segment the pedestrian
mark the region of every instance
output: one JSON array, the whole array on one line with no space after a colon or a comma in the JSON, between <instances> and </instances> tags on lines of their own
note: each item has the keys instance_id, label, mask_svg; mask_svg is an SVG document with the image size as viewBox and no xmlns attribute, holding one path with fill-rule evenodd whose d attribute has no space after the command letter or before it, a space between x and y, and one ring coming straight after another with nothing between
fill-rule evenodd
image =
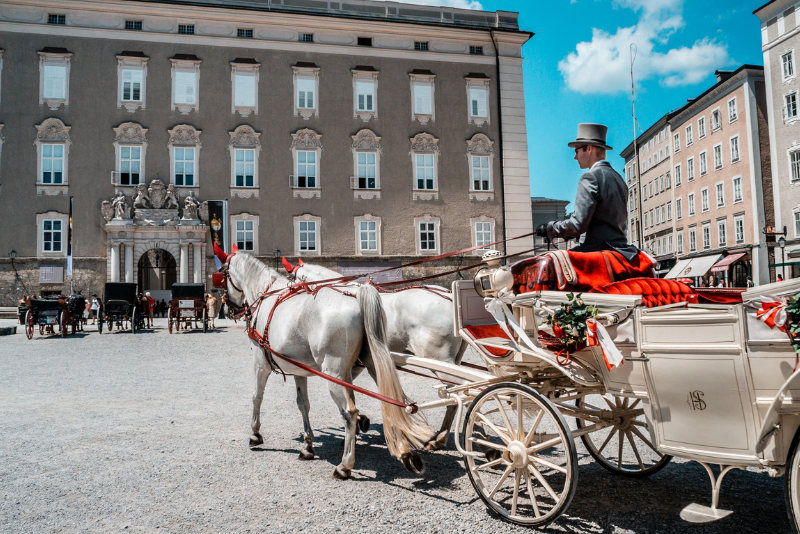
<instances>
[{"instance_id":1,"label":"pedestrian","mask_svg":"<svg viewBox=\"0 0 800 534\"><path fill-rule=\"evenodd\" d=\"M221 298L221 302L219 308L219 314L218 318L222 319L226 318L225 314L226 300L226 296L223 294Z\"/></svg>"},{"instance_id":2,"label":"pedestrian","mask_svg":"<svg viewBox=\"0 0 800 534\"><path fill-rule=\"evenodd\" d=\"M207 293L207 301L208 315L211 321L211 327L215 329L215 320L218 312L217 307L218 303L217 299L213 296Z\"/></svg>"},{"instance_id":3,"label":"pedestrian","mask_svg":"<svg viewBox=\"0 0 800 534\"><path fill-rule=\"evenodd\" d=\"M85 326L88 322L88 319L91 314L91 300L86 300L85 302L83 316L83 322Z\"/></svg>"},{"instance_id":4,"label":"pedestrian","mask_svg":"<svg viewBox=\"0 0 800 534\"><path fill-rule=\"evenodd\" d=\"M720 288L725 288L726 286L725 282L723 278L719 277L718 279L718 283L717 287Z\"/></svg>"},{"instance_id":5,"label":"pedestrian","mask_svg":"<svg viewBox=\"0 0 800 534\"><path fill-rule=\"evenodd\" d=\"M148 328L153 328L153 310L155 302L151 295L148 291L145 298L147 300L146 311L146 315L145 315L148 324Z\"/></svg>"},{"instance_id":6,"label":"pedestrian","mask_svg":"<svg viewBox=\"0 0 800 534\"><path fill-rule=\"evenodd\" d=\"M98 312L100 305L96 294L92 295L91 307L92 321L93 319L92 325L96 324L96 323Z\"/></svg>"},{"instance_id":7,"label":"pedestrian","mask_svg":"<svg viewBox=\"0 0 800 534\"><path fill-rule=\"evenodd\" d=\"M780 282L784 281L784 278L782 274L778 274L777 277L777 282Z\"/></svg>"},{"instance_id":8,"label":"pedestrian","mask_svg":"<svg viewBox=\"0 0 800 534\"><path fill-rule=\"evenodd\" d=\"M755 285L750 276L749 275L746 279L746 287L749 288L753 288Z\"/></svg>"}]
</instances>

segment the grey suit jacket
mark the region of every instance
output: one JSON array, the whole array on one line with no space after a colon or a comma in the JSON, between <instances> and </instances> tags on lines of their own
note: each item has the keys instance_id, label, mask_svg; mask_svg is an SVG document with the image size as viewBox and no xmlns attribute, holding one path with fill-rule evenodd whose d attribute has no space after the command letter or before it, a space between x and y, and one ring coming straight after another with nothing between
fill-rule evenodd
<instances>
[{"instance_id":1,"label":"grey suit jacket","mask_svg":"<svg viewBox=\"0 0 800 534\"><path fill-rule=\"evenodd\" d=\"M578 185L573 215L568 220L549 222L548 227L548 237L552 239L556 237L567 239L576 238L582 234L586 234L584 243L572 250L585 252L603 250L617 250L630 260L638 253L638 249L628 244L626 235L627 221L627 208L628 188L623 178L606 162L602 162L583 174Z\"/></svg>"}]
</instances>

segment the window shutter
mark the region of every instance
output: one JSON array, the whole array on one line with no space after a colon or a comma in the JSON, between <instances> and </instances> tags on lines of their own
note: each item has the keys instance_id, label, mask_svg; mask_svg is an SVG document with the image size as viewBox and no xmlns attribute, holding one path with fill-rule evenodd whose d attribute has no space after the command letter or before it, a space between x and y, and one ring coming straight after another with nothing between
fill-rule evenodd
<instances>
[{"instance_id":1,"label":"window shutter","mask_svg":"<svg viewBox=\"0 0 800 534\"><path fill-rule=\"evenodd\" d=\"M425 84L414 84L414 98L415 114L432 115L432 86Z\"/></svg>"},{"instance_id":2,"label":"window shutter","mask_svg":"<svg viewBox=\"0 0 800 534\"><path fill-rule=\"evenodd\" d=\"M195 104L195 76L194 72L176 72L175 77L176 88L175 91L175 103L182 104Z\"/></svg>"},{"instance_id":3,"label":"window shutter","mask_svg":"<svg viewBox=\"0 0 800 534\"><path fill-rule=\"evenodd\" d=\"M486 90L483 88L470 88L470 95L472 116L479 117L486 117Z\"/></svg>"},{"instance_id":4,"label":"window shutter","mask_svg":"<svg viewBox=\"0 0 800 534\"><path fill-rule=\"evenodd\" d=\"M240 107L255 107L255 77L251 75L241 75L237 74L235 77L235 106Z\"/></svg>"},{"instance_id":5,"label":"window shutter","mask_svg":"<svg viewBox=\"0 0 800 534\"><path fill-rule=\"evenodd\" d=\"M50 99L65 99L66 66L45 65L44 70L44 88L43 97Z\"/></svg>"}]
</instances>

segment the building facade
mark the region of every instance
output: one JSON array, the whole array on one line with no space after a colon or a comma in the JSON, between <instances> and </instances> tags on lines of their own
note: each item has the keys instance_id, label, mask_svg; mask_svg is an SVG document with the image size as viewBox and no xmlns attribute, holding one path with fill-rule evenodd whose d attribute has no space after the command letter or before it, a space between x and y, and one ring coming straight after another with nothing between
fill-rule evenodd
<instances>
[{"instance_id":1,"label":"building facade","mask_svg":"<svg viewBox=\"0 0 800 534\"><path fill-rule=\"evenodd\" d=\"M800 117L798 113L800 82L797 75L797 55L800 51L800 5L791 1L772 1L757 9L754 13L760 19L769 122L770 158L773 175L772 191L775 199L774 209L776 231L782 233L785 226L787 231L784 250L775 250L776 273L788 278L800 276Z\"/></svg>"},{"instance_id":2,"label":"building facade","mask_svg":"<svg viewBox=\"0 0 800 534\"><path fill-rule=\"evenodd\" d=\"M0 208L16 230L0 234L0 249L17 252L15 261L0 264L4 302L19 294L78 289L98 291L106 280L139 282L140 290L166 290L172 281L207 281L213 268L212 237L269 261L280 255L302 257L334 267L396 262L494 242L531 231L521 47L533 34L519 30L516 14L362 1L350 4L311 0L296 8L281 0L262 2L98 1L7 2L0 14L0 127L3 143L0 155ZM70 197L73 204L72 232L73 276L64 278ZM530 249L532 238L509 241L508 253ZM224 215L209 210L207 201L224 201Z\"/></svg>"},{"instance_id":3,"label":"building facade","mask_svg":"<svg viewBox=\"0 0 800 534\"><path fill-rule=\"evenodd\" d=\"M542 197L531 197L532 224L534 229L541 225L553 221L560 221L566 219L566 207L571 201L553 199ZM534 236L534 246L537 247L537 254L548 247L543 238ZM567 248L572 240L564 242L552 244L557 248Z\"/></svg>"}]
</instances>

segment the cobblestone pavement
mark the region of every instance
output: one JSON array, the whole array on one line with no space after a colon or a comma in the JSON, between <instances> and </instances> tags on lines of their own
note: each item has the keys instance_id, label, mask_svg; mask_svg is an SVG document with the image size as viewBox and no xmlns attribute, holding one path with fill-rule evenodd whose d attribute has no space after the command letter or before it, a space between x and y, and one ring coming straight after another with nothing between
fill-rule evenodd
<instances>
[{"instance_id":1,"label":"cobblestone pavement","mask_svg":"<svg viewBox=\"0 0 800 534\"><path fill-rule=\"evenodd\" d=\"M472 489L458 454L451 450L425 454L427 474L413 477L388 455L381 433L380 407L374 400L357 395L360 410L372 417L373 429L359 438L352 480L334 480L331 475L341 456L342 425L322 379L311 379L310 390L317 460L299 461L301 419L295 405L293 382L272 375L266 389L262 421L266 443L255 452L248 449L253 360L243 328L221 320L216 331L167 334L164 320L157 320L155 330L137 334L92 332L67 338L35 336L30 342L21 334L0 338L0 532L18 533L83 532L211 533L234 532L386 532L409 533L470 532L528 532L490 516ZM546 532L615 533L788 533L782 481L753 470L732 472L725 480L721 506L736 511L732 516L707 526L688 525L679 518L679 511L690 502L709 503L711 486L701 465L678 460L646 480L630 480L611 475L592 461L579 443L580 467L577 493L570 509ZM402 375L409 396L420 402L436 396L426 379ZM374 387L366 375L358 380L359 386ZM438 425L439 413L429 423Z\"/></svg>"}]
</instances>

